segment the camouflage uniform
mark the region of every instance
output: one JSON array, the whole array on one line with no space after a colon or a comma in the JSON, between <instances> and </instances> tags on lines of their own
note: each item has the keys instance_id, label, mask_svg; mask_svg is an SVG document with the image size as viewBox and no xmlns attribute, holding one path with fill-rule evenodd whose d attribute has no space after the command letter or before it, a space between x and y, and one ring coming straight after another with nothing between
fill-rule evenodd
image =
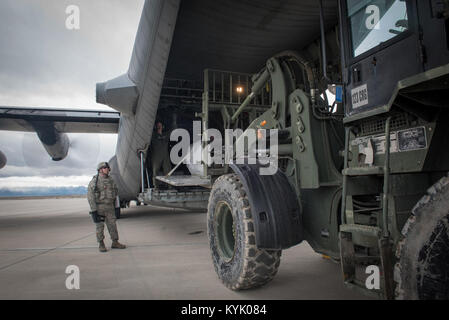
<instances>
[{"instance_id":1,"label":"camouflage uniform","mask_svg":"<svg viewBox=\"0 0 449 320\"><path fill-rule=\"evenodd\" d=\"M106 223L110 236L113 241L117 241L119 238L116 224L115 209L115 201L118 194L118 190L111 176L106 176L98 173L98 177L97 186L95 186L97 178L96 174L88 185L88 201L92 211L97 211L99 216L105 216L105 222L96 223L96 232L97 240L100 244L104 238L104 223Z\"/></svg>"},{"instance_id":2,"label":"camouflage uniform","mask_svg":"<svg viewBox=\"0 0 449 320\"><path fill-rule=\"evenodd\" d=\"M157 184L156 176L159 176L158 172L162 167L163 175L168 174L171 169L171 166L169 154L169 150L170 134L166 133L158 134L160 133L154 133L152 137L151 144L151 157L153 186L156 188Z\"/></svg>"}]
</instances>

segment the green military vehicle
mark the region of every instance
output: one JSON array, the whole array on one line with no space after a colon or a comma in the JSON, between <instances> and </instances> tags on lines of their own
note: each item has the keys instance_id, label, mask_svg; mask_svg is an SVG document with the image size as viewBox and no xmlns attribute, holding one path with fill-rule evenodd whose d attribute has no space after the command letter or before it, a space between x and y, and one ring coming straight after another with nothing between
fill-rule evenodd
<instances>
[{"instance_id":1,"label":"green military vehicle","mask_svg":"<svg viewBox=\"0 0 449 320\"><path fill-rule=\"evenodd\" d=\"M266 284L275 276L280 263L282 250L307 241L315 251L326 255L339 262L345 284L380 298L393 299L449 299L449 176L449 106L447 99L449 92L449 1L355 0L340 0L339 5L339 24L330 31L326 29L321 5L321 52L309 47L300 52L286 51L268 59L261 71L254 75L205 69L201 109L196 115L201 118L203 137L209 127L216 128L222 135L228 129L255 130L258 134L263 129L277 129L276 173L269 175L260 175L261 163L202 164L188 175L182 174L184 164L180 162L169 174L157 178L173 187L166 190L147 189L139 195L142 202L189 208L207 208L207 225L213 263L219 277L228 288L235 290L251 288ZM378 269L380 277L379 286L368 286L370 271ZM329 101L329 91L335 95L335 102ZM206 139L202 144L204 151L210 141Z\"/></svg>"}]
</instances>

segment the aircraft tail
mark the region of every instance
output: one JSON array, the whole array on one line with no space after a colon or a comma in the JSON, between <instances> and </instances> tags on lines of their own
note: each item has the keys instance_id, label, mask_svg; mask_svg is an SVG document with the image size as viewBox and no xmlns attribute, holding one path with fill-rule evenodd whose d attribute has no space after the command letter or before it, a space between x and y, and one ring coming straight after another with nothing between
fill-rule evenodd
<instances>
[{"instance_id":1,"label":"aircraft tail","mask_svg":"<svg viewBox=\"0 0 449 320\"><path fill-rule=\"evenodd\" d=\"M140 163L139 150L147 150L150 143L166 67L168 60L179 8L180 0L146 0L144 6L135 41L132 56L127 74L97 85L97 102L105 103L121 112L119 132L116 153L117 168L120 174L123 184L120 193L121 199L135 197L140 187Z\"/></svg>"}]
</instances>

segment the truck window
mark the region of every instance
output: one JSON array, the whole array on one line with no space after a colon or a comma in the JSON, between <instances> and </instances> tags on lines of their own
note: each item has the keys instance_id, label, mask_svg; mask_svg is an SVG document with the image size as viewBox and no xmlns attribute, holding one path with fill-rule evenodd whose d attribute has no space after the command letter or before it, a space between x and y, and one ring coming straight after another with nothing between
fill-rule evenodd
<instances>
[{"instance_id":1,"label":"truck window","mask_svg":"<svg viewBox=\"0 0 449 320\"><path fill-rule=\"evenodd\" d=\"M354 57L358 56L382 43L395 37L408 29L407 6L405 0L347 0L347 9L352 39L352 51Z\"/></svg>"}]
</instances>

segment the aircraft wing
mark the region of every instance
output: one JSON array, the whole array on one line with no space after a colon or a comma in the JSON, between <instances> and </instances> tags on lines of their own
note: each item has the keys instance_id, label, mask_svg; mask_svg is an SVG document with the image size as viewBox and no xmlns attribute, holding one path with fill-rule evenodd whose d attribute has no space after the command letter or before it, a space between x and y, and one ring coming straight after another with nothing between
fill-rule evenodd
<instances>
[{"instance_id":1,"label":"aircraft wing","mask_svg":"<svg viewBox=\"0 0 449 320\"><path fill-rule=\"evenodd\" d=\"M39 138L47 152L53 160L58 161L63 159L67 156L70 144L69 138L66 133L117 133L119 125L120 113L116 112L95 110L46 109L40 108L0 107L0 130L28 132L36 132ZM4 167L7 161L4 154L0 152L0 168Z\"/></svg>"},{"instance_id":2,"label":"aircraft wing","mask_svg":"<svg viewBox=\"0 0 449 320\"><path fill-rule=\"evenodd\" d=\"M60 109L31 108L25 107L8 107L2 106L0 109L0 130L28 132L35 132L43 127L53 128L62 133L117 133L120 116L119 112L96 110L82 110Z\"/></svg>"}]
</instances>

